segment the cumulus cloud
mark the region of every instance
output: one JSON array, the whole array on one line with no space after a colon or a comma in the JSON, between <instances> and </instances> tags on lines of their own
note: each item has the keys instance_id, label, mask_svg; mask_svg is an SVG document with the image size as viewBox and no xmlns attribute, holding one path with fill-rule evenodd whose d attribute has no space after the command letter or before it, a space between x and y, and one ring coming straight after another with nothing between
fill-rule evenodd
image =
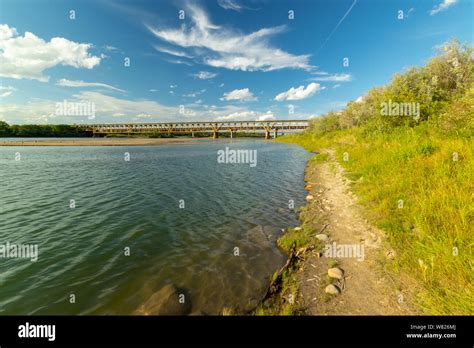
<instances>
[{"instance_id":1,"label":"cumulus cloud","mask_svg":"<svg viewBox=\"0 0 474 348\"><path fill-rule=\"evenodd\" d=\"M48 81L50 77L43 75L43 71L58 65L64 65L79 68L91 69L100 64L101 58L90 54L89 50L92 46L91 44L79 43L58 37L52 38L49 42L42 39L30 32L25 32L24 36L19 35L15 28L11 28L6 24L0 24L0 76L18 79L33 79L41 81Z\"/></svg>"},{"instance_id":2,"label":"cumulus cloud","mask_svg":"<svg viewBox=\"0 0 474 348\"><path fill-rule=\"evenodd\" d=\"M250 88L246 88L242 89L236 89L232 91L225 93L224 94L222 98L219 99L223 101L225 100L228 101L234 100L245 101L250 101L257 100L257 99L249 89Z\"/></svg>"},{"instance_id":3,"label":"cumulus cloud","mask_svg":"<svg viewBox=\"0 0 474 348\"><path fill-rule=\"evenodd\" d=\"M264 121L275 120L275 116L274 115L271 111L266 111L268 112L264 114L257 117L257 121Z\"/></svg>"},{"instance_id":4,"label":"cumulus cloud","mask_svg":"<svg viewBox=\"0 0 474 348\"><path fill-rule=\"evenodd\" d=\"M60 86L71 87L81 88L82 87L93 87L110 89L115 91L124 92L126 91L107 84L95 82L86 82L79 80L78 81L63 79L59 79L56 84Z\"/></svg>"},{"instance_id":5,"label":"cumulus cloud","mask_svg":"<svg viewBox=\"0 0 474 348\"><path fill-rule=\"evenodd\" d=\"M148 25L148 29L158 38L183 49L194 49L200 53L203 63L215 67L246 71L269 71L286 68L303 69L309 70L313 67L309 63L309 55L294 55L272 46L268 42L269 38L284 31L286 26L264 28L248 34L243 34L228 28L219 26L212 23L206 12L195 4L188 3L187 12L192 21L190 25L184 24L178 29L157 29Z\"/></svg>"},{"instance_id":6,"label":"cumulus cloud","mask_svg":"<svg viewBox=\"0 0 474 348\"><path fill-rule=\"evenodd\" d=\"M201 71L192 75L198 78L203 80L207 79L211 79L217 76L218 75L217 73L213 73L205 71Z\"/></svg>"},{"instance_id":7,"label":"cumulus cloud","mask_svg":"<svg viewBox=\"0 0 474 348\"><path fill-rule=\"evenodd\" d=\"M275 98L275 100L279 101L288 100L299 100L304 99L309 97L321 89L321 85L313 82L309 84L306 88L303 85L296 88L292 87L288 91L278 94Z\"/></svg>"},{"instance_id":8,"label":"cumulus cloud","mask_svg":"<svg viewBox=\"0 0 474 348\"><path fill-rule=\"evenodd\" d=\"M450 7L458 2L458 0L443 0L443 2L438 5L434 6L430 11L430 15L434 15L438 13L446 10Z\"/></svg>"},{"instance_id":9,"label":"cumulus cloud","mask_svg":"<svg viewBox=\"0 0 474 348\"><path fill-rule=\"evenodd\" d=\"M251 110L240 110L225 115L219 116L214 119L217 121L221 121L225 122L226 121L263 121L274 120L275 118L272 112L268 111L265 113L258 112Z\"/></svg>"}]
</instances>

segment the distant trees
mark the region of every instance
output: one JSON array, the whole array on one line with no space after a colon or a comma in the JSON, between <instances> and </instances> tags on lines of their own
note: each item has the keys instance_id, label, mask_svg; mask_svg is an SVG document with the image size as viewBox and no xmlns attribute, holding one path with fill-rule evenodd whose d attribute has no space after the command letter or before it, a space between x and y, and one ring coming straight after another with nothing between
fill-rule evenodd
<instances>
[{"instance_id":1,"label":"distant trees","mask_svg":"<svg viewBox=\"0 0 474 348\"><path fill-rule=\"evenodd\" d=\"M70 125L10 125L4 121L0 121L0 137L77 137L90 136L89 132L86 132L79 130L75 127Z\"/></svg>"},{"instance_id":2,"label":"distant trees","mask_svg":"<svg viewBox=\"0 0 474 348\"><path fill-rule=\"evenodd\" d=\"M0 121L0 137L9 136L10 132L10 127L6 122L2 121Z\"/></svg>"}]
</instances>

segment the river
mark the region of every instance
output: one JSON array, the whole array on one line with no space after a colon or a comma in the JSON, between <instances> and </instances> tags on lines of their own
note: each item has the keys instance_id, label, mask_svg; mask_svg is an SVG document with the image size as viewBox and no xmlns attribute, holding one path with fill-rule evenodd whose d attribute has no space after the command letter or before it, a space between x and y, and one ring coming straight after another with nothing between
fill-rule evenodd
<instances>
[{"instance_id":1,"label":"river","mask_svg":"<svg viewBox=\"0 0 474 348\"><path fill-rule=\"evenodd\" d=\"M286 256L275 245L282 228L298 225L297 209L304 204L304 168L310 154L298 146L259 140L220 140L215 142L125 147L18 147L6 146L0 148L0 244L37 246L37 259L0 254L0 314L28 314L37 315L60 314L131 314L153 294L168 283L182 290L194 314L220 314L225 307L243 311L251 309L264 294L270 276L285 262ZM226 149L256 151L256 166L245 163L218 163L218 151ZM294 201L294 210L288 207Z\"/></svg>"}]
</instances>

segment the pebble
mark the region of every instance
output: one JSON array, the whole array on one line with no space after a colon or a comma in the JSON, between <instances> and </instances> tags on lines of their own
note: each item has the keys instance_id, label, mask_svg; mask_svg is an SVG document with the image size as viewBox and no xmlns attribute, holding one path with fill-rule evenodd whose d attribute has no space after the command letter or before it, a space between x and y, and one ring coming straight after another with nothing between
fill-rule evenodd
<instances>
[{"instance_id":1,"label":"pebble","mask_svg":"<svg viewBox=\"0 0 474 348\"><path fill-rule=\"evenodd\" d=\"M344 274L343 270L337 267L332 268L328 269L328 276L332 278L339 279L341 279L340 280L344 278Z\"/></svg>"},{"instance_id":2,"label":"pebble","mask_svg":"<svg viewBox=\"0 0 474 348\"><path fill-rule=\"evenodd\" d=\"M294 227L294 231L300 231L301 229L301 227Z\"/></svg>"},{"instance_id":3,"label":"pebble","mask_svg":"<svg viewBox=\"0 0 474 348\"><path fill-rule=\"evenodd\" d=\"M332 284L331 284L327 286L326 285L325 292L332 295L338 295L340 293L340 289L336 286Z\"/></svg>"},{"instance_id":4,"label":"pebble","mask_svg":"<svg viewBox=\"0 0 474 348\"><path fill-rule=\"evenodd\" d=\"M386 251L386 256L387 258L392 260L393 259L395 258L396 254L394 250L391 249Z\"/></svg>"},{"instance_id":5,"label":"pebble","mask_svg":"<svg viewBox=\"0 0 474 348\"><path fill-rule=\"evenodd\" d=\"M318 240L323 241L327 241L329 239L327 235L325 234L318 234L315 236Z\"/></svg>"},{"instance_id":6,"label":"pebble","mask_svg":"<svg viewBox=\"0 0 474 348\"><path fill-rule=\"evenodd\" d=\"M309 190L308 191L312 190L313 186L312 188L312 185L309 184L305 186L305 190Z\"/></svg>"},{"instance_id":7,"label":"pebble","mask_svg":"<svg viewBox=\"0 0 474 348\"><path fill-rule=\"evenodd\" d=\"M308 201L314 200L314 199L313 195L307 195L306 198L307 202Z\"/></svg>"}]
</instances>

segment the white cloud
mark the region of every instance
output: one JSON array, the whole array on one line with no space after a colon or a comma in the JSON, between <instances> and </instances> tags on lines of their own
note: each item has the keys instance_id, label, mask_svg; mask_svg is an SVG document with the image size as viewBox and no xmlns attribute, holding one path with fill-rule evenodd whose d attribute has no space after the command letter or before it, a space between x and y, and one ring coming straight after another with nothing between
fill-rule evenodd
<instances>
[{"instance_id":1,"label":"white cloud","mask_svg":"<svg viewBox=\"0 0 474 348\"><path fill-rule=\"evenodd\" d=\"M335 89L340 87L342 85L338 84L336 84L331 88Z\"/></svg>"},{"instance_id":2,"label":"white cloud","mask_svg":"<svg viewBox=\"0 0 474 348\"><path fill-rule=\"evenodd\" d=\"M17 90L13 87L9 86L0 86L0 91L4 91L5 92L0 92L0 96L1 98L6 97L12 94L12 93Z\"/></svg>"},{"instance_id":3,"label":"white cloud","mask_svg":"<svg viewBox=\"0 0 474 348\"><path fill-rule=\"evenodd\" d=\"M430 11L430 15L434 15L438 13L448 9L451 6L457 3L459 1L457 0L443 0L443 2L438 5L434 6Z\"/></svg>"},{"instance_id":4,"label":"white cloud","mask_svg":"<svg viewBox=\"0 0 474 348\"><path fill-rule=\"evenodd\" d=\"M362 103L364 100L365 96L359 96L355 101L355 103Z\"/></svg>"},{"instance_id":5,"label":"white cloud","mask_svg":"<svg viewBox=\"0 0 474 348\"><path fill-rule=\"evenodd\" d=\"M171 89L177 88L179 86L177 84L173 85L173 84L169 86Z\"/></svg>"},{"instance_id":6,"label":"white cloud","mask_svg":"<svg viewBox=\"0 0 474 348\"><path fill-rule=\"evenodd\" d=\"M120 50L116 47L109 45L105 45L104 48L105 50L110 51L118 51Z\"/></svg>"},{"instance_id":7,"label":"white cloud","mask_svg":"<svg viewBox=\"0 0 474 348\"><path fill-rule=\"evenodd\" d=\"M272 112L271 111L267 111L267 113L259 116L257 117L257 121L264 121L275 120L275 118Z\"/></svg>"},{"instance_id":8,"label":"white cloud","mask_svg":"<svg viewBox=\"0 0 474 348\"><path fill-rule=\"evenodd\" d=\"M59 37L54 37L48 42L29 32L25 32L24 36L18 35L16 28L11 28L5 23L0 26L0 76L18 79L33 79L41 81L48 81L49 77L43 75L43 71L58 65L62 65L71 66L77 68L84 68L91 69L100 63L101 58L96 56L91 55L88 51L92 46L91 44L78 43Z\"/></svg>"},{"instance_id":9,"label":"white cloud","mask_svg":"<svg viewBox=\"0 0 474 348\"><path fill-rule=\"evenodd\" d=\"M225 115L219 116L214 119L217 121L251 121L249 120L256 121L264 121L271 120L275 119L273 114L270 110L263 114L255 111L249 110L240 110Z\"/></svg>"},{"instance_id":10,"label":"white cloud","mask_svg":"<svg viewBox=\"0 0 474 348\"><path fill-rule=\"evenodd\" d=\"M161 121L170 121L182 119L178 107L173 107L165 106L155 101L149 100L128 100L102 94L95 91L82 91L67 98L67 102L84 102L95 104L96 122L123 122L129 122L136 118L141 118L145 115L157 115ZM12 104L0 103L0 116L10 120L13 123L73 123L90 122L86 116L68 116L56 115L56 103L64 100L46 100L32 99L21 104Z\"/></svg>"},{"instance_id":11,"label":"white cloud","mask_svg":"<svg viewBox=\"0 0 474 348\"><path fill-rule=\"evenodd\" d=\"M217 73L213 73L205 71L201 71L198 73L192 75L198 78L203 80L207 79L211 79L217 76L218 75Z\"/></svg>"},{"instance_id":12,"label":"white cloud","mask_svg":"<svg viewBox=\"0 0 474 348\"><path fill-rule=\"evenodd\" d=\"M121 123L137 121L158 122L201 121L250 120L269 120L274 118L272 111L260 112L249 110L241 106L232 105L218 106L214 105L210 106L196 103L186 106L184 114L180 113L179 106L167 106L152 100L143 99L133 100L118 98L93 91L82 91L67 98L67 102L81 102L94 103L96 116L94 122L103 123ZM65 123L90 123L87 117L55 115L56 103L62 103L64 100L48 100L33 98L17 104L0 103L0 119L4 119L13 124L23 124L27 123L42 124L52 123L56 124Z\"/></svg>"},{"instance_id":13,"label":"white cloud","mask_svg":"<svg viewBox=\"0 0 474 348\"><path fill-rule=\"evenodd\" d=\"M292 87L288 91L278 94L274 99L278 101L289 100L300 100L309 97L321 89L321 85L313 82L309 84L306 88L303 85L296 88Z\"/></svg>"},{"instance_id":14,"label":"white cloud","mask_svg":"<svg viewBox=\"0 0 474 348\"><path fill-rule=\"evenodd\" d=\"M229 101L233 100L246 101L250 101L257 100L257 99L249 89L250 88L246 88L242 89L236 89L232 91L225 93L224 94L222 98L219 99L223 101L225 100Z\"/></svg>"},{"instance_id":15,"label":"white cloud","mask_svg":"<svg viewBox=\"0 0 474 348\"><path fill-rule=\"evenodd\" d=\"M76 81L64 79L60 79L56 84L60 86L71 87L79 87L77 88L86 87L94 87L111 89L112 90L122 92L126 92L123 90L107 84L94 82L89 82L79 81L81 80Z\"/></svg>"},{"instance_id":16,"label":"white cloud","mask_svg":"<svg viewBox=\"0 0 474 348\"><path fill-rule=\"evenodd\" d=\"M186 61L181 60L177 59L170 59L166 60L166 61L173 64L180 64L190 66L194 65L193 64Z\"/></svg>"},{"instance_id":17,"label":"white cloud","mask_svg":"<svg viewBox=\"0 0 474 348\"><path fill-rule=\"evenodd\" d=\"M352 80L352 78L351 74L346 73L342 73L330 74L326 72L316 72L312 74L317 76L310 79L312 81L322 81L343 82L347 82Z\"/></svg>"},{"instance_id":18,"label":"white cloud","mask_svg":"<svg viewBox=\"0 0 474 348\"><path fill-rule=\"evenodd\" d=\"M194 98L203 93L206 92L206 89L202 89L199 91L194 92L190 93L181 95L184 97L187 97Z\"/></svg>"},{"instance_id":19,"label":"white cloud","mask_svg":"<svg viewBox=\"0 0 474 348\"><path fill-rule=\"evenodd\" d=\"M241 11L244 8L234 0L219 0L217 1L219 6L227 10Z\"/></svg>"},{"instance_id":20,"label":"white cloud","mask_svg":"<svg viewBox=\"0 0 474 348\"><path fill-rule=\"evenodd\" d=\"M187 12L192 21L191 25L183 24L180 29L160 29L148 27L155 36L164 41L182 48L193 48L201 54L204 64L215 67L227 68L232 70L253 71L259 70L268 71L287 68L302 69L308 70L313 67L309 64L309 55L294 55L277 48L271 46L268 42L269 37L284 31L284 26L264 28L246 35L228 28L215 25L209 19L207 13L194 4L188 3Z\"/></svg>"},{"instance_id":21,"label":"white cloud","mask_svg":"<svg viewBox=\"0 0 474 348\"><path fill-rule=\"evenodd\" d=\"M189 55L185 52L171 49L163 47L156 45L152 46L158 51L164 53L175 56L185 58L194 58L190 55Z\"/></svg>"}]
</instances>

